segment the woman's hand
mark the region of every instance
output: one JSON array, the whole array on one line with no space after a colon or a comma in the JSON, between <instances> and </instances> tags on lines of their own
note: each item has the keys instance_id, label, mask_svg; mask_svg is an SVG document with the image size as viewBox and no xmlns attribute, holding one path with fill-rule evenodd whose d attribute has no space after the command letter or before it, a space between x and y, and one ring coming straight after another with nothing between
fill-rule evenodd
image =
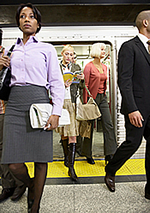
<instances>
[{"instance_id":1,"label":"woman's hand","mask_svg":"<svg viewBox=\"0 0 150 213\"><path fill-rule=\"evenodd\" d=\"M4 52L0 58L0 70L2 70L4 66L7 67L9 67L10 63L10 58L8 56L4 56Z\"/></svg>"},{"instance_id":2,"label":"woman's hand","mask_svg":"<svg viewBox=\"0 0 150 213\"><path fill-rule=\"evenodd\" d=\"M81 74L77 74L77 78L83 80L84 78L84 74L82 72Z\"/></svg>"},{"instance_id":3,"label":"woman's hand","mask_svg":"<svg viewBox=\"0 0 150 213\"><path fill-rule=\"evenodd\" d=\"M73 82L68 79L69 80L65 81L64 85L65 83L65 87L69 87L72 83Z\"/></svg>"},{"instance_id":4,"label":"woman's hand","mask_svg":"<svg viewBox=\"0 0 150 213\"><path fill-rule=\"evenodd\" d=\"M48 120L44 128L44 130L52 130L57 128L59 124L59 116L57 115L51 115Z\"/></svg>"}]
</instances>

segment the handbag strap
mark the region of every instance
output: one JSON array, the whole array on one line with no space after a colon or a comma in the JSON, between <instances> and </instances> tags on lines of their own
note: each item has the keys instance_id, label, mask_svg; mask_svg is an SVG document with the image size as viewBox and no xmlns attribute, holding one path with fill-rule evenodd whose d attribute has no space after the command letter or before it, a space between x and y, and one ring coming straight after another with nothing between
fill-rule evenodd
<instances>
[{"instance_id":1,"label":"handbag strap","mask_svg":"<svg viewBox=\"0 0 150 213\"><path fill-rule=\"evenodd\" d=\"M12 46L9 50L7 54L8 57L9 55L9 58L11 54L15 46L16 45L12 45Z\"/></svg>"},{"instance_id":2,"label":"handbag strap","mask_svg":"<svg viewBox=\"0 0 150 213\"><path fill-rule=\"evenodd\" d=\"M89 95L89 96L93 98L92 94L90 92L86 86L85 84L85 89L86 89Z\"/></svg>"},{"instance_id":3,"label":"handbag strap","mask_svg":"<svg viewBox=\"0 0 150 213\"><path fill-rule=\"evenodd\" d=\"M86 89L89 95L89 96L93 98L92 94L90 92L86 86L85 84L85 89ZM80 96L79 87L78 88L77 92L76 97Z\"/></svg>"},{"instance_id":4,"label":"handbag strap","mask_svg":"<svg viewBox=\"0 0 150 213\"><path fill-rule=\"evenodd\" d=\"M8 67L3 66L3 68L0 72L0 90L3 86L3 84L5 77L6 76L9 69ZM9 58L11 54L15 46L16 45L12 45L12 46L9 50L7 54L7 55Z\"/></svg>"}]
</instances>

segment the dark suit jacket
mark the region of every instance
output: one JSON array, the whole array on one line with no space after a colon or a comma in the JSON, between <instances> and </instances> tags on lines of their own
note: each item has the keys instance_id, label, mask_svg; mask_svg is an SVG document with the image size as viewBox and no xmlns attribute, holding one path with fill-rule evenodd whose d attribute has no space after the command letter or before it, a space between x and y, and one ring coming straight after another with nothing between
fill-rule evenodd
<instances>
[{"instance_id":1,"label":"dark suit jacket","mask_svg":"<svg viewBox=\"0 0 150 213\"><path fill-rule=\"evenodd\" d=\"M138 110L141 112L142 116L147 116L150 112L150 56L144 45L141 41L137 35L136 37L124 43L123 44L120 49L118 57L118 83L122 97L121 113L126 115L134 111Z\"/></svg>"}]
</instances>

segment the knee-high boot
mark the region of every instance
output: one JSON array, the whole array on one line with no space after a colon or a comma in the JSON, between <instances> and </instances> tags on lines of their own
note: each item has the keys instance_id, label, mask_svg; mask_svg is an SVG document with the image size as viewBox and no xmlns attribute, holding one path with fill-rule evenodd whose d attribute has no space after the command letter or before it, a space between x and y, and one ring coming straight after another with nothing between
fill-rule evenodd
<instances>
[{"instance_id":1,"label":"knee-high boot","mask_svg":"<svg viewBox=\"0 0 150 213\"><path fill-rule=\"evenodd\" d=\"M68 165L69 169L68 174L70 176L73 181L77 181L78 178L75 172L74 167L75 155L76 143L70 143L69 146L68 152L69 150L68 155Z\"/></svg>"},{"instance_id":2,"label":"knee-high boot","mask_svg":"<svg viewBox=\"0 0 150 213\"><path fill-rule=\"evenodd\" d=\"M64 139L66 140L61 140L64 154L64 164L67 168L68 166L68 139Z\"/></svg>"}]
</instances>

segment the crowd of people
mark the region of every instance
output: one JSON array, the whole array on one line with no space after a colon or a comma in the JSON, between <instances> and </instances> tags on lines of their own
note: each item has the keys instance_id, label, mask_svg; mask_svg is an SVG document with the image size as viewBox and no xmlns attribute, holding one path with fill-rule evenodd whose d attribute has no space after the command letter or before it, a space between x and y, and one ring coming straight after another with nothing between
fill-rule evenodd
<instances>
[{"instance_id":1,"label":"crowd of people","mask_svg":"<svg viewBox=\"0 0 150 213\"><path fill-rule=\"evenodd\" d=\"M107 66L101 61L104 59L106 46L104 43L93 43L90 54L92 59L83 69L76 63L77 57L74 48L69 44L65 45L61 51L62 59L59 65L56 51L53 45L41 42L37 39L36 34L41 30L41 15L35 6L29 3L20 5L17 10L16 17L17 25L23 34L23 38L18 38L12 55L11 59L6 55L9 49L2 51L0 59L0 69L11 66L11 91L7 103L0 99L0 156L1 160L0 169L0 175L2 179L2 192L0 196L0 203L10 197L14 201L19 200L27 188L28 190L27 196L28 212L35 213L39 212L41 198L43 193L47 172L47 163L53 160L53 140L52 131L54 130L60 134L62 147L64 154L64 164L68 169L68 174L73 181L79 181L74 166L76 147L79 140L78 152L81 156L85 156L88 163L93 164L95 163L92 157L92 141L94 125L94 120L90 121L91 127L90 138L80 136L80 123L76 118L76 113L75 109L77 92L79 90L83 103L88 103L89 95L85 89L85 85L89 90L98 106L101 113L101 118L104 140L104 151L106 166L106 171L105 182L108 188L111 192L115 192L115 173L132 155L139 147L143 136L147 139L146 156L146 171L147 181L145 189L145 198L150 199L150 113L149 109L150 101L149 95L150 87L149 80L150 56L147 42L150 38L150 11L144 11L139 14L136 19L136 25L140 34L133 39L123 44L120 50L118 58L118 82L122 97L122 104L121 113L125 114L126 141L118 148L106 94L107 82ZM48 103L50 102L47 90L49 90L52 98L53 108L52 113L47 122L44 129L33 129L30 124L29 111L31 104L36 103ZM58 126L62 108L67 109L70 116L70 124L62 127ZM25 162L34 162L34 178L30 177ZM64 77L69 73L73 73L77 72L76 77L76 81Z\"/></svg>"}]
</instances>

